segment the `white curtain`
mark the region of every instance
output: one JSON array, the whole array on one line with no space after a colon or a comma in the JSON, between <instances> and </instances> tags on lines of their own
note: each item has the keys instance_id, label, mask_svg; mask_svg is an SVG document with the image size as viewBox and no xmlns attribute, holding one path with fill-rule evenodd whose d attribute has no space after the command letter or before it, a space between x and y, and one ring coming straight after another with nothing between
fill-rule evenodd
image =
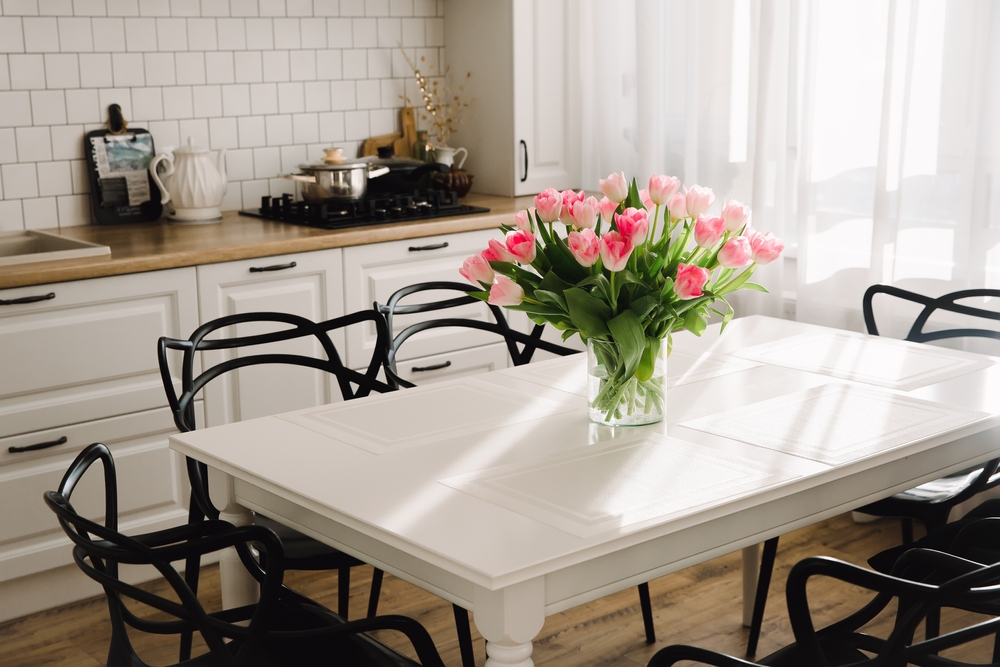
<instances>
[{"instance_id":1,"label":"white curtain","mask_svg":"<svg viewBox=\"0 0 1000 667\"><path fill-rule=\"evenodd\" d=\"M884 282L933 296L969 287L1000 287L1000 4L988 0L581 0L576 6L580 34L578 53L573 53L581 83L581 182L590 190L610 171L623 171L644 181L652 173L668 173L714 189L719 207L723 198L734 197L752 205L754 226L786 238L790 259L763 268L758 279L771 293L741 295L740 311L795 316L800 320L861 330L861 298L868 285ZM888 327L909 309L888 310Z\"/></svg>"}]
</instances>

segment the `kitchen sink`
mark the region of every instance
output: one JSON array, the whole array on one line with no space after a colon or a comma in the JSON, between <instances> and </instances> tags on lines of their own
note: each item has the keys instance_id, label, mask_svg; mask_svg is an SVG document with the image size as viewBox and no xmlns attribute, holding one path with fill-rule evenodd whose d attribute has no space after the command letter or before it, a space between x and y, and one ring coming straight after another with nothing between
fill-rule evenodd
<instances>
[{"instance_id":1,"label":"kitchen sink","mask_svg":"<svg viewBox=\"0 0 1000 667\"><path fill-rule=\"evenodd\" d=\"M0 267L10 265L110 255L110 247L80 240L68 238L41 231L0 232Z\"/></svg>"}]
</instances>

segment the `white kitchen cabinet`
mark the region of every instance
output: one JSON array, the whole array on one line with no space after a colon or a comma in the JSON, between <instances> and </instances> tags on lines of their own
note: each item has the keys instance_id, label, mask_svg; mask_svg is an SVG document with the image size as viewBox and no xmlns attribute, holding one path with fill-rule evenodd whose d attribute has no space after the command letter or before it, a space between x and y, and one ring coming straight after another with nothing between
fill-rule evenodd
<instances>
[{"instance_id":1,"label":"white kitchen cabinet","mask_svg":"<svg viewBox=\"0 0 1000 667\"><path fill-rule=\"evenodd\" d=\"M571 28L577 11L573 0L497 0L472 2L464 0L448 2L445 14L445 39L453 76L463 76L466 96L475 98L451 144L468 148L467 170L475 175L474 191L507 196L531 195L551 186L560 190L580 187L580 159L577 139L580 122L579 99L580 73L570 69L569 50L576 48L577 36ZM464 79L465 72L472 72L471 78Z\"/></svg>"},{"instance_id":2,"label":"white kitchen cabinet","mask_svg":"<svg viewBox=\"0 0 1000 667\"><path fill-rule=\"evenodd\" d=\"M290 313L318 322L343 315L342 254L340 248L318 251L198 266L198 287L201 319L203 323L228 315L256 312ZM291 365L264 365L239 369L210 382L204 390L207 425L212 426L318 405L341 399L341 392L330 374ZM324 353L317 339L300 339L236 351L207 351L203 353L203 365L208 368L243 353L281 353L323 357ZM224 330L208 338L253 335L286 328L283 324L272 325L256 324L235 326L236 331ZM331 337L338 350L344 350L343 330L332 333Z\"/></svg>"},{"instance_id":3,"label":"white kitchen cabinet","mask_svg":"<svg viewBox=\"0 0 1000 667\"><path fill-rule=\"evenodd\" d=\"M509 367L509 355L505 343L496 343L491 345L453 351L397 362L397 373L401 378L419 386L466 376L503 369Z\"/></svg>"}]
</instances>

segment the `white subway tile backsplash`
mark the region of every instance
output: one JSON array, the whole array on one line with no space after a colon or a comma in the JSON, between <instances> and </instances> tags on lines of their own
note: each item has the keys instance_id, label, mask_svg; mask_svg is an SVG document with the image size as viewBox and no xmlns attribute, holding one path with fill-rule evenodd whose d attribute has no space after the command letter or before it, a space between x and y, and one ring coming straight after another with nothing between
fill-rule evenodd
<instances>
[{"instance_id":1,"label":"white subway tile backsplash","mask_svg":"<svg viewBox=\"0 0 1000 667\"><path fill-rule=\"evenodd\" d=\"M56 195L65 195L72 194L72 181L69 161L39 163L37 167L38 185L39 195L44 197Z\"/></svg>"},{"instance_id":2,"label":"white subway tile backsplash","mask_svg":"<svg viewBox=\"0 0 1000 667\"><path fill-rule=\"evenodd\" d=\"M221 210L225 211L238 210L242 207L242 193L238 183L229 183L226 188L221 205Z\"/></svg>"},{"instance_id":3,"label":"white subway tile backsplash","mask_svg":"<svg viewBox=\"0 0 1000 667\"><path fill-rule=\"evenodd\" d=\"M240 148L249 148L262 147L266 145L266 135L264 118L257 116L250 116L237 119L238 123L238 136Z\"/></svg>"},{"instance_id":4,"label":"white subway tile backsplash","mask_svg":"<svg viewBox=\"0 0 1000 667\"><path fill-rule=\"evenodd\" d=\"M53 90L49 91L32 91L30 95L32 110L33 122L36 126L65 124L67 120L65 95L63 90Z\"/></svg>"},{"instance_id":5,"label":"white subway tile backsplash","mask_svg":"<svg viewBox=\"0 0 1000 667\"><path fill-rule=\"evenodd\" d=\"M289 54L291 81L313 81L317 79L317 70L316 55L315 51L307 50L300 51L291 51Z\"/></svg>"},{"instance_id":6,"label":"white subway tile backsplash","mask_svg":"<svg viewBox=\"0 0 1000 667\"><path fill-rule=\"evenodd\" d=\"M114 17L112 18L96 18L92 19L93 38L94 43L100 45L99 50L103 52L124 52L126 49L126 44L123 18Z\"/></svg>"},{"instance_id":7,"label":"white subway tile backsplash","mask_svg":"<svg viewBox=\"0 0 1000 667\"><path fill-rule=\"evenodd\" d=\"M294 196L296 187L294 182L288 179L274 178L268 180L270 196L275 197L280 197L287 193L288 194Z\"/></svg>"},{"instance_id":8,"label":"white subway tile backsplash","mask_svg":"<svg viewBox=\"0 0 1000 667\"><path fill-rule=\"evenodd\" d=\"M11 88L15 90L45 89L44 58L41 54L10 54L8 58L10 70Z\"/></svg>"},{"instance_id":9,"label":"white subway tile backsplash","mask_svg":"<svg viewBox=\"0 0 1000 667\"><path fill-rule=\"evenodd\" d=\"M145 85L145 67L143 54L139 53L117 53L112 55L112 66L113 70L114 86L119 87L132 87Z\"/></svg>"},{"instance_id":10,"label":"white subway tile backsplash","mask_svg":"<svg viewBox=\"0 0 1000 667\"><path fill-rule=\"evenodd\" d=\"M66 90L67 119L68 123L96 123L101 121L101 113L98 95L98 91L94 89Z\"/></svg>"},{"instance_id":11,"label":"white subway tile backsplash","mask_svg":"<svg viewBox=\"0 0 1000 667\"><path fill-rule=\"evenodd\" d=\"M80 87L80 79L79 56L75 53L70 54L46 54L44 58L45 76L47 87L51 89L71 89Z\"/></svg>"},{"instance_id":12,"label":"white subway tile backsplash","mask_svg":"<svg viewBox=\"0 0 1000 667\"><path fill-rule=\"evenodd\" d=\"M71 226L90 223L89 185L83 147L83 133L104 127L107 105L119 103L126 118L151 131L158 150L180 145L190 136L197 145L232 151L227 158L230 186L224 207L258 207L261 195L294 192L294 183L276 177L322 155L322 149L334 144L354 154L367 137L398 131L398 111L404 93L413 93L412 73L399 52L400 43L425 73L434 73L443 58L443 5L433 0L0 0L0 228Z\"/></svg>"},{"instance_id":13,"label":"white subway tile backsplash","mask_svg":"<svg viewBox=\"0 0 1000 667\"><path fill-rule=\"evenodd\" d=\"M64 52L72 53L89 52L93 51L93 40L92 19L85 17L62 16L58 18L58 35L60 50Z\"/></svg>"},{"instance_id":14,"label":"white subway tile backsplash","mask_svg":"<svg viewBox=\"0 0 1000 667\"><path fill-rule=\"evenodd\" d=\"M0 52L7 53L20 53L24 52L24 35L20 18L9 16L0 16Z\"/></svg>"},{"instance_id":15,"label":"white subway tile backsplash","mask_svg":"<svg viewBox=\"0 0 1000 667\"><path fill-rule=\"evenodd\" d=\"M16 91L10 92L0 92L0 127L18 127L32 124L30 100L29 93Z\"/></svg>"},{"instance_id":16,"label":"white subway tile backsplash","mask_svg":"<svg viewBox=\"0 0 1000 667\"><path fill-rule=\"evenodd\" d=\"M177 86L163 89L164 119L186 119L194 117L193 96L192 88L188 86Z\"/></svg>"},{"instance_id":17,"label":"white subway tile backsplash","mask_svg":"<svg viewBox=\"0 0 1000 667\"><path fill-rule=\"evenodd\" d=\"M41 229L58 227L58 215L55 197L44 197L46 198L26 199L22 201L24 220L24 225L26 229Z\"/></svg>"},{"instance_id":18,"label":"white subway tile backsplash","mask_svg":"<svg viewBox=\"0 0 1000 667\"><path fill-rule=\"evenodd\" d=\"M114 83L111 54L101 53L97 54L79 54L80 72L80 85L85 88L93 88L112 87Z\"/></svg>"},{"instance_id":19,"label":"white subway tile backsplash","mask_svg":"<svg viewBox=\"0 0 1000 667\"><path fill-rule=\"evenodd\" d=\"M12 199L19 199L38 196L36 167L34 163L20 163L18 164L6 164L0 167L0 175L3 181L5 198Z\"/></svg>"},{"instance_id":20,"label":"white subway tile backsplash","mask_svg":"<svg viewBox=\"0 0 1000 667\"><path fill-rule=\"evenodd\" d=\"M177 85L200 85L206 83L204 53L198 52L180 53L175 54L176 76Z\"/></svg>"},{"instance_id":21,"label":"white subway tile backsplash","mask_svg":"<svg viewBox=\"0 0 1000 667\"><path fill-rule=\"evenodd\" d=\"M189 41L188 49L196 51L212 51L218 49L218 32L216 19L212 18L191 18L187 20L187 26Z\"/></svg>"},{"instance_id":22,"label":"white subway tile backsplash","mask_svg":"<svg viewBox=\"0 0 1000 667\"><path fill-rule=\"evenodd\" d=\"M274 114L278 113L277 89L277 85L273 83L265 83L263 84L251 84L250 88L251 106L252 115L259 115Z\"/></svg>"}]
</instances>

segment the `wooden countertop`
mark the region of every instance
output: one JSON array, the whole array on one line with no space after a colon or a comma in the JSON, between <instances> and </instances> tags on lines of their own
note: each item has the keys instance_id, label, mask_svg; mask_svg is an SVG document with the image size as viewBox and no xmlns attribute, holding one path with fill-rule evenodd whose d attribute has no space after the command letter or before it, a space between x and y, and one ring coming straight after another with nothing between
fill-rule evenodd
<instances>
[{"instance_id":1,"label":"wooden countertop","mask_svg":"<svg viewBox=\"0 0 1000 667\"><path fill-rule=\"evenodd\" d=\"M109 226L92 225L45 231L110 246L111 256L0 267L0 289L68 281L309 251L492 228L511 220L514 213L531 205L531 197L511 198L471 194L462 203L490 208L490 213L355 227L332 231L269 221L227 212L221 224L187 225L163 222Z\"/></svg>"}]
</instances>

